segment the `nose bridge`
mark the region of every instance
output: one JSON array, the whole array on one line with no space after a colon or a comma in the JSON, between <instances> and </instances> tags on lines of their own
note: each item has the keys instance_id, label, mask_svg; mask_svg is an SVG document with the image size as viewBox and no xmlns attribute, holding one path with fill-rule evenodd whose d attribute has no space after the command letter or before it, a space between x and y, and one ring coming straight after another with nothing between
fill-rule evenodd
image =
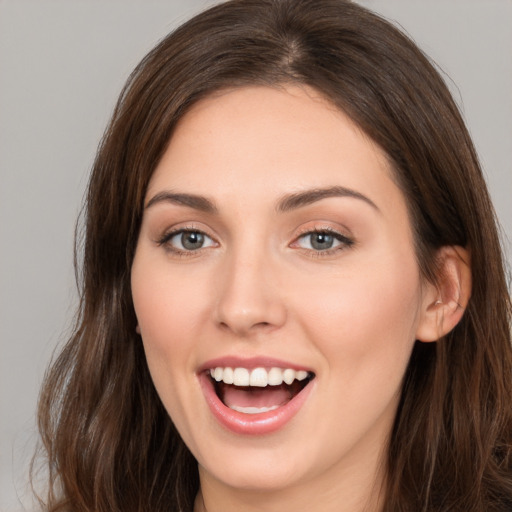
<instances>
[{"instance_id":1,"label":"nose bridge","mask_svg":"<svg viewBox=\"0 0 512 512\"><path fill-rule=\"evenodd\" d=\"M279 290L277 263L270 253L264 240L253 242L236 244L227 251L223 270L220 276L219 293L217 299L216 321L222 326L241 336L248 335L252 332L280 327L284 322L286 317L286 309Z\"/></svg>"}]
</instances>

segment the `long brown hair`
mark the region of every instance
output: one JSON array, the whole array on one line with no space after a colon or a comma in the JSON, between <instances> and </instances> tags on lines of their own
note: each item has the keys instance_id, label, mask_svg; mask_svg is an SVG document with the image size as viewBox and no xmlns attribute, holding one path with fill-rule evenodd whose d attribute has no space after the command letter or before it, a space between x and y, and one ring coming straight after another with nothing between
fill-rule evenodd
<instances>
[{"instance_id":1,"label":"long brown hair","mask_svg":"<svg viewBox=\"0 0 512 512\"><path fill-rule=\"evenodd\" d=\"M232 0L209 9L178 28L145 57L128 80L100 146L90 180L85 210L85 237L76 245L84 261L80 271L81 302L73 335L47 375L40 399L39 425L51 475L46 510L104 512L191 511L198 484L197 464L174 428L153 387L136 327L130 287L130 271L142 215L143 200L149 179L171 138L175 125L193 103L219 89L255 84L271 86L297 82L313 87L350 116L387 154L409 205L419 266L427 280L436 281L436 249L450 244L466 247L471 253L473 293L461 322L443 339L431 344L416 343L404 381L402 396L388 450L388 472L385 511L511 511L512 507L512 352L510 336L511 308L494 214L472 142L444 82L432 64L410 40L385 20L357 5L345 0Z\"/></svg>"}]
</instances>

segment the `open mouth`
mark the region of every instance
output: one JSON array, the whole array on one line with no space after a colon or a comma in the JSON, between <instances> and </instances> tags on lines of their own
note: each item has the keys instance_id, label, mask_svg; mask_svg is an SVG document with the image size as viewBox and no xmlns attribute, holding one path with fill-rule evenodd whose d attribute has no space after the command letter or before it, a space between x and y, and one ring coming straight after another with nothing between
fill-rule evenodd
<instances>
[{"instance_id":1,"label":"open mouth","mask_svg":"<svg viewBox=\"0 0 512 512\"><path fill-rule=\"evenodd\" d=\"M314 377L314 373L302 370L275 368L255 368L251 370L244 368L217 367L209 370L208 374L213 383L215 392L220 401L227 407L235 411L247 414L259 414L275 410L285 405L297 396L311 381Z\"/></svg>"}]
</instances>

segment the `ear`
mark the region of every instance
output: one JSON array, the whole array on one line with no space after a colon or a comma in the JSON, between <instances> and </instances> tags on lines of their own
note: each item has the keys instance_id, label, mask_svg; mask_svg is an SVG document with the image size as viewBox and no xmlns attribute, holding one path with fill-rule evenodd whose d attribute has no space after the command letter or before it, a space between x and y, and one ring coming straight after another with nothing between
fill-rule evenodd
<instances>
[{"instance_id":1,"label":"ear","mask_svg":"<svg viewBox=\"0 0 512 512\"><path fill-rule=\"evenodd\" d=\"M140 326L137 324L135 328L136 333L140 335L141 333Z\"/></svg>"},{"instance_id":2,"label":"ear","mask_svg":"<svg viewBox=\"0 0 512 512\"><path fill-rule=\"evenodd\" d=\"M437 341L453 329L461 319L463 315L471 294L471 277L470 256L467 250L458 246L444 246L437 252L437 261L438 275L435 283L426 282L424 285L421 309L421 315L416 334L416 339L425 342Z\"/></svg>"}]
</instances>

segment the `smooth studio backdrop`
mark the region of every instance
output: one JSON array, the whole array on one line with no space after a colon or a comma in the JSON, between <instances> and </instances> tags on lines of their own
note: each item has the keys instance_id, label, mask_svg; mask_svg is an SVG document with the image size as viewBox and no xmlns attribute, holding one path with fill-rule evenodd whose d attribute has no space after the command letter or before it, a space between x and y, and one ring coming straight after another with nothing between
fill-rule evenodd
<instances>
[{"instance_id":1,"label":"smooth studio backdrop","mask_svg":"<svg viewBox=\"0 0 512 512\"><path fill-rule=\"evenodd\" d=\"M12 512L33 509L28 486L28 465L36 443L35 412L38 389L54 348L64 341L71 325L76 299L72 261L74 227L97 146L124 81L140 59L165 34L196 11L215 2L206 0L0 0L0 457L0 512ZM360 0L365 5L398 22L439 65L462 110L480 155L504 234L512 238L512 0ZM509 263L512 252L510 242L506 242Z\"/></svg>"}]
</instances>

